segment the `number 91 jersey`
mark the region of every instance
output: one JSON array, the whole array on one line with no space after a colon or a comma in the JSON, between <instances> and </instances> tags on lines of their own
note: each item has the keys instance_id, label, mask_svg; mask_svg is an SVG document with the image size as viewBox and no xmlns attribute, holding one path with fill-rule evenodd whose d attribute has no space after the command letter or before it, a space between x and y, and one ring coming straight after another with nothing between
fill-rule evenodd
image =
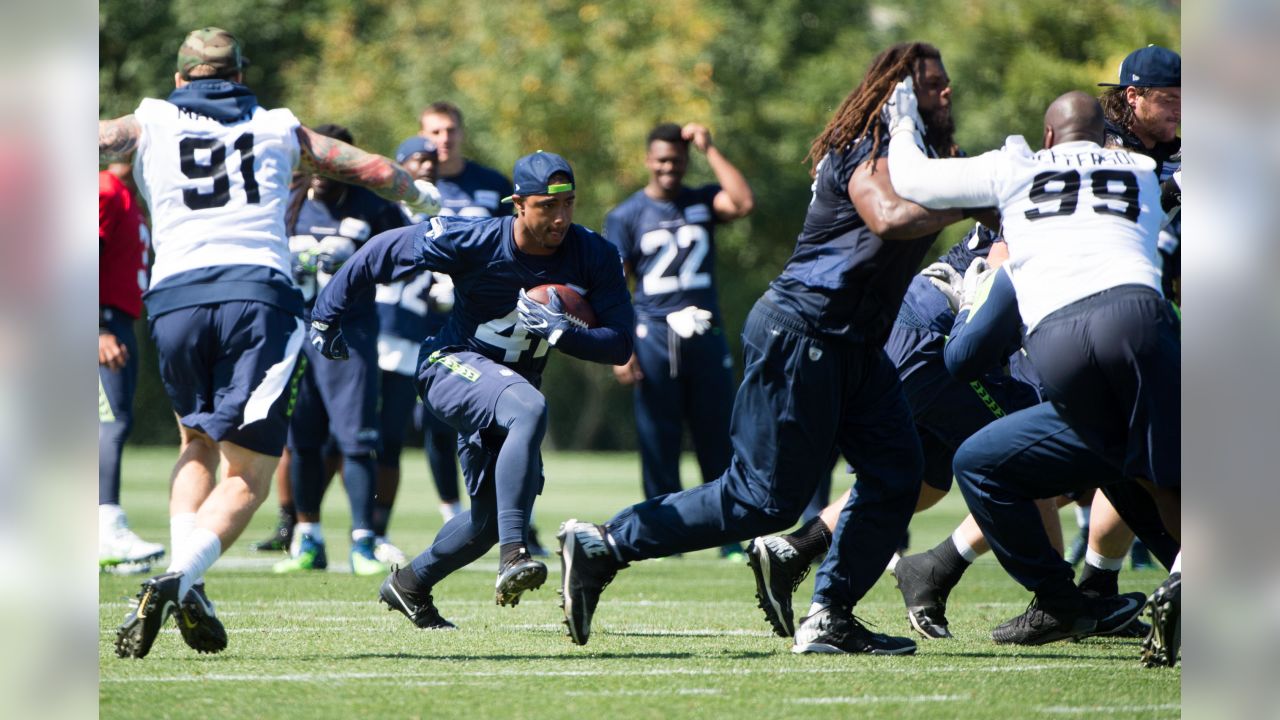
<instances>
[{"instance_id":1,"label":"number 91 jersey","mask_svg":"<svg viewBox=\"0 0 1280 720\"><path fill-rule=\"evenodd\" d=\"M288 276L292 273L284 219L292 171L299 164L298 121L289 109L266 110L258 105L240 119L226 123L183 109L165 100L144 99L133 115L143 129L134 162L134 176L151 212L155 260L151 281L153 288L169 276L200 268L225 265L259 265L273 268Z\"/></svg>"},{"instance_id":2,"label":"number 91 jersey","mask_svg":"<svg viewBox=\"0 0 1280 720\"><path fill-rule=\"evenodd\" d=\"M714 276L714 253L713 234L716 221L712 202L721 188L714 184L695 189L683 187L673 201L655 200L639 189L606 216L606 237L619 249L624 261L637 276L633 302L638 314L644 317L658 318L692 305L711 311L718 320L719 312Z\"/></svg>"}]
</instances>

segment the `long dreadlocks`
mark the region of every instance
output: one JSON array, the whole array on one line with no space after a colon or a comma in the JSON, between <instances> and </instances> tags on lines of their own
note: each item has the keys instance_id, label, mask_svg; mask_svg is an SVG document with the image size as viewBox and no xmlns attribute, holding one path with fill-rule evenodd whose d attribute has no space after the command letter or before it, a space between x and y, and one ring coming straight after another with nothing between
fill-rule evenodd
<instances>
[{"instance_id":1,"label":"long dreadlocks","mask_svg":"<svg viewBox=\"0 0 1280 720\"><path fill-rule=\"evenodd\" d=\"M920 61L927 59L941 60L940 52L934 46L924 43L897 43L875 57L861 82L844 100L826 127L812 143L805 161L811 164L810 175L816 175L817 165L830 150L841 148L870 133L874 142L868 162L875 162L882 140L881 110L897 83L916 72ZM947 136L942 152L951 152L951 138Z\"/></svg>"}]
</instances>

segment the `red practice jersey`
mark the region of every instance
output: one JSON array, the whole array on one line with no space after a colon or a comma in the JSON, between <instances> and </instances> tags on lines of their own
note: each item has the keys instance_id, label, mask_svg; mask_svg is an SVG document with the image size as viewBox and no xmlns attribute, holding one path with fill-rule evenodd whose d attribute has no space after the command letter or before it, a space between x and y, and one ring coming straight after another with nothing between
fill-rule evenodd
<instances>
[{"instance_id":1,"label":"red practice jersey","mask_svg":"<svg viewBox=\"0 0 1280 720\"><path fill-rule=\"evenodd\" d=\"M99 200L99 305L113 307L136 318L142 314L142 294L147 286L147 256L149 248L149 232L137 201L126 185L110 172L100 171L99 176L100 183Z\"/></svg>"}]
</instances>

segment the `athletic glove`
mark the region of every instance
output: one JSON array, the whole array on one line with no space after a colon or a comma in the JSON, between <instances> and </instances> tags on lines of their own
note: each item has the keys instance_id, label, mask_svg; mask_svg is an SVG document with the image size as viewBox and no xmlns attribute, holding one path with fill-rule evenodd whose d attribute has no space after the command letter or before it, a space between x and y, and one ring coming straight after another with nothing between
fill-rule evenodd
<instances>
[{"instance_id":1,"label":"athletic glove","mask_svg":"<svg viewBox=\"0 0 1280 720\"><path fill-rule=\"evenodd\" d=\"M429 305L435 311L443 313L448 312L452 309L455 301L455 289L451 277L446 274L436 272L432 272L433 279L428 291Z\"/></svg>"},{"instance_id":2,"label":"athletic glove","mask_svg":"<svg viewBox=\"0 0 1280 720\"><path fill-rule=\"evenodd\" d=\"M949 306L953 312L957 312L961 304L961 295L963 291L963 276L948 263L939 261L928 266L919 273L926 278L947 298Z\"/></svg>"},{"instance_id":3,"label":"athletic glove","mask_svg":"<svg viewBox=\"0 0 1280 720\"><path fill-rule=\"evenodd\" d=\"M961 303L958 312L971 308L975 302L983 286L993 277L997 269L990 266L985 258L979 257L973 260L966 271L962 281Z\"/></svg>"},{"instance_id":4,"label":"athletic glove","mask_svg":"<svg viewBox=\"0 0 1280 720\"><path fill-rule=\"evenodd\" d=\"M696 335L702 335L710 329L711 325L712 315L710 311L693 306L689 306L668 314L666 320L669 327L681 338L688 339Z\"/></svg>"},{"instance_id":5,"label":"athletic glove","mask_svg":"<svg viewBox=\"0 0 1280 720\"><path fill-rule=\"evenodd\" d=\"M311 345L324 357L331 360L347 360L349 356L348 346L338 323L331 324L316 320L312 320L309 333Z\"/></svg>"},{"instance_id":6,"label":"athletic glove","mask_svg":"<svg viewBox=\"0 0 1280 720\"><path fill-rule=\"evenodd\" d=\"M416 198L405 201L412 212L432 216L437 215L441 207L441 196L434 184L422 179L414 180L414 187L418 194Z\"/></svg>"},{"instance_id":7,"label":"athletic glove","mask_svg":"<svg viewBox=\"0 0 1280 720\"><path fill-rule=\"evenodd\" d=\"M313 259L316 269L321 273L332 275L356 252L355 242L351 238L338 235L330 235L321 240L313 252Z\"/></svg>"},{"instance_id":8,"label":"athletic glove","mask_svg":"<svg viewBox=\"0 0 1280 720\"><path fill-rule=\"evenodd\" d=\"M914 90L913 79L909 76L897 84L882 109L882 118L888 126L891 137L904 132L912 134L917 145L923 149L922 137L924 125L918 110L918 103Z\"/></svg>"},{"instance_id":9,"label":"athletic glove","mask_svg":"<svg viewBox=\"0 0 1280 720\"><path fill-rule=\"evenodd\" d=\"M548 300L546 304L540 303L529 296L524 289L520 289L517 306L520 323L528 333L546 339L550 345L555 346L563 334L579 328L564 311L563 305L554 288L547 288Z\"/></svg>"}]
</instances>

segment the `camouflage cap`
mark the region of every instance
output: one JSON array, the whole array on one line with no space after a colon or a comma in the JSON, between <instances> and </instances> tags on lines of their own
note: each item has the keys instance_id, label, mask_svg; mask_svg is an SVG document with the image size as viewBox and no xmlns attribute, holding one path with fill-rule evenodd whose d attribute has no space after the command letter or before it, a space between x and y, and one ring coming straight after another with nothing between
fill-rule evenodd
<instances>
[{"instance_id":1,"label":"camouflage cap","mask_svg":"<svg viewBox=\"0 0 1280 720\"><path fill-rule=\"evenodd\" d=\"M186 38L177 53L177 71L185 79L190 80L189 72L194 68L201 65L207 65L215 69L217 76L224 76L236 71L242 70L249 65L249 59L241 54L240 44L234 35L223 29L215 27L206 27L192 31Z\"/></svg>"}]
</instances>

